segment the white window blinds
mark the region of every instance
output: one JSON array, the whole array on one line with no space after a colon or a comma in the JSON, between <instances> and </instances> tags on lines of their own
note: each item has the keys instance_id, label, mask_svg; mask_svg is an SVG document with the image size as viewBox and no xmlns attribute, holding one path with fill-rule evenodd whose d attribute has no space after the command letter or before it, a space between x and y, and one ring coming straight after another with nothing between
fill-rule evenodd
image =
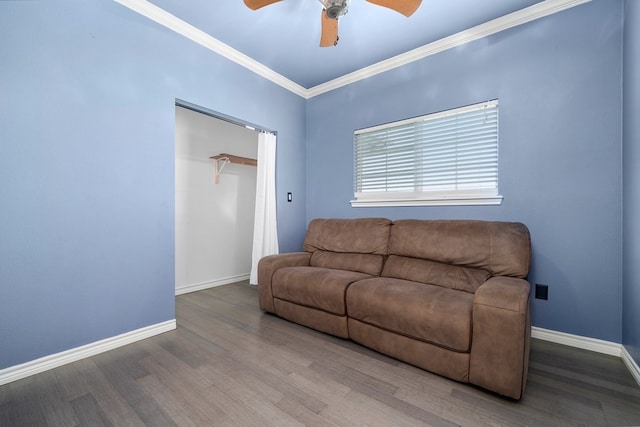
<instances>
[{"instance_id":1,"label":"white window blinds","mask_svg":"<svg viewBox=\"0 0 640 427\"><path fill-rule=\"evenodd\" d=\"M498 193L498 100L473 105L356 131L355 136L355 199L352 206L418 205L431 204L499 204L502 198Z\"/></svg>"}]
</instances>

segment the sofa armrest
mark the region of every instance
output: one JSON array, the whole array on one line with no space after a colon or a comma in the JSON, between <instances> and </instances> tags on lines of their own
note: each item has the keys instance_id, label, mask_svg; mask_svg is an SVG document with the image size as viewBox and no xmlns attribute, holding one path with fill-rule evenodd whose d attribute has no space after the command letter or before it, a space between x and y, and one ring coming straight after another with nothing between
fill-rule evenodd
<instances>
[{"instance_id":1,"label":"sofa armrest","mask_svg":"<svg viewBox=\"0 0 640 427\"><path fill-rule=\"evenodd\" d=\"M491 278L477 289L475 296L473 310L473 333L470 360L469 382L494 391L500 394L517 399L521 399L526 383L529 357L530 335L531 330L529 301L530 297L530 285L526 280L512 277L497 276Z\"/></svg>"},{"instance_id":2,"label":"sofa armrest","mask_svg":"<svg viewBox=\"0 0 640 427\"><path fill-rule=\"evenodd\" d=\"M275 271L281 268L297 266L308 266L312 254L308 252L294 252L272 255L261 258L258 264L258 283L259 305L262 310L273 313L275 312L273 299L272 286L272 277Z\"/></svg>"}]
</instances>

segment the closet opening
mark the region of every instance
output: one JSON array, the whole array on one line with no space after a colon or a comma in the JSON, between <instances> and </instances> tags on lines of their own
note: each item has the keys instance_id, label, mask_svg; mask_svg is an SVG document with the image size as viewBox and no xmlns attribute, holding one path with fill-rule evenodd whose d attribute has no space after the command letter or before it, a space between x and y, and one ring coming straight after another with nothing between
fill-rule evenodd
<instances>
[{"instance_id":1,"label":"closet opening","mask_svg":"<svg viewBox=\"0 0 640 427\"><path fill-rule=\"evenodd\" d=\"M257 165L249 160L257 161L259 133L257 127L193 105L183 101L176 101L175 114L175 291L176 295L250 279L255 213ZM248 160L244 162L231 161L232 157Z\"/></svg>"}]
</instances>

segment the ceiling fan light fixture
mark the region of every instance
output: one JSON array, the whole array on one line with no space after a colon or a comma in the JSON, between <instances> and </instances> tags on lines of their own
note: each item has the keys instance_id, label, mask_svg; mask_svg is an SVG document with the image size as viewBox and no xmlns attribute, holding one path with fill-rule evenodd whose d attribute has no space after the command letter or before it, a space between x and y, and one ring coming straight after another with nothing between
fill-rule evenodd
<instances>
[{"instance_id":1,"label":"ceiling fan light fixture","mask_svg":"<svg viewBox=\"0 0 640 427\"><path fill-rule=\"evenodd\" d=\"M339 18L347 13L351 0L318 0L323 6L321 13L321 30L320 47L336 46L338 42L338 26ZM402 14L408 17L413 14L420 5L423 0L366 0L367 2L393 10ZM268 5L282 1L283 0L243 0L246 6L253 10L256 10Z\"/></svg>"},{"instance_id":2,"label":"ceiling fan light fixture","mask_svg":"<svg viewBox=\"0 0 640 427\"><path fill-rule=\"evenodd\" d=\"M337 19L341 16L345 15L348 11L350 0L319 0L322 5L326 11L327 17L331 19Z\"/></svg>"}]
</instances>

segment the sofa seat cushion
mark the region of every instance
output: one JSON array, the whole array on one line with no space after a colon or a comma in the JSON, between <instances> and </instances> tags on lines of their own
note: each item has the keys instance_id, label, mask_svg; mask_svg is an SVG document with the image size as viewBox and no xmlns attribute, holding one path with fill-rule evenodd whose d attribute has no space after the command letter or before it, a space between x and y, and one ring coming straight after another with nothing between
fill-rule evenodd
<instances>
[{"instance_id":1,"label":"sofa seat cushion","mask_svg":"<svg viewBox=\"0 0 640 427\"><path fill-rule=\"evenodd\" d=\"M348 286L356 281L371 278L371 275L350 271L305 266L303 267L288 267L279 269L274 273L272 281L272 290L274 298L309 307L322 310L333 314L342 316L346 315L345 302L345 292Z\"/></svg>"},{"instance_id":2,"label":"sofa seat cushion","mask_svg":"<svg viewBox=\"0 0 640 427\"><path fill-rule=\"evenodd\" d=\"M394 255L390 255L385 265L381 276L415 281L427 284L435 285L463 291L473 293L485 282L491 277L491 273L482 269L462 267L428 260Z\"/></svg>"},{"instance_id":3,"label":"sofa seat cushion","mask_svg":"<svg viewBox=\"0 0 640 427\"><path fill-rule=\"evenodd\" d=\"M346 304L349 317L382 329L459 352L470 352L472 329L472 310L474 298L473 294L427 284L395 278L372 278L353 283L347 290Z\"/></svg>"}]
</instances>

